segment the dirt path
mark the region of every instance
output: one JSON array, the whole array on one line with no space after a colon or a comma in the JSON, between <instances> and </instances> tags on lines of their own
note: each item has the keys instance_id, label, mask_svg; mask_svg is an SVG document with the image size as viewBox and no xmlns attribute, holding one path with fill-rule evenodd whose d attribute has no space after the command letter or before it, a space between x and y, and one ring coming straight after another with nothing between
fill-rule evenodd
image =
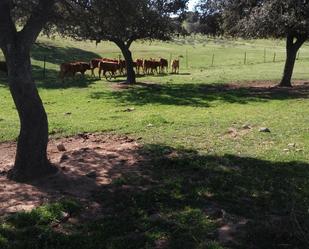
<instances>
[{"instance_id":1,"label":"dirt path","mask_svg":"<svg viewBox=\"0 0 309 249\"><path fill-rule=\"evenodd\" d=\"M30 210L37 206L47 202L67 197L77 198L82 201L92 202L91 193L104 185L108 184L123 173L130 171L136 171L143 159L139 153L140 147L134 140L127 137L121 137L109 135L87 134L82 134L77 136L55 140L51 140L49 144L48 153L51 161L58 166L60 170L57 175L28 184L23 184L10 181L6 178L6 173L10 168L14 161L16 143L10 142L0 144L0 216L11 213L24 210ZM57 148L57 144L62 144L66 147L66 152L60 152Z\"/></svg>"}]
</instances>

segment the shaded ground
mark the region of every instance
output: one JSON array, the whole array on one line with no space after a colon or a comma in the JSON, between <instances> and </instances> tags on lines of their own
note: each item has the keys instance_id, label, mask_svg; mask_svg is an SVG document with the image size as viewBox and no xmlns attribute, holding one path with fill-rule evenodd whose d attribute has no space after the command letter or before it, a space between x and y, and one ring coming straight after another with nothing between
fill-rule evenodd
<instances>
[{"instance_id":1,"label":"shaded ground","mask_svg":"<svg viewBox=\"0 0 309 249\"><path fill-rule=\"evenodd\" d=\"M275 162L231 155L202 155L195 151L179 150L163 145L152 144L141 146L131 138L105 135L81 134L79 136L50 141L49 152L51 160L59 165L61 171L55 176L28 184L20 184L6 180L5 174L13 160L15 143L5 143L0 145L1 161L0 193L1 215L23 210L29 210L42 204L60 201L60 204L43 207L26 214L18 213L7 220L7 226L0 227L0 243L5 248L84 248L198 248L224 248L212 241L216 240L230 248L263 249L276 248L306 248L308 241L309 214L308 214L309 164L304 162ZM82 212L77 215L73 204L61 204L63 200L74 200L82 206ZM68 151L60 153L55 146L62 142Z\"/></svg>"},{"instance_id":2,"label":"shaded ground","mask_svg":"<svg viewBox=\"0 0 309 249\"><path fill-rule=\"evenodd\" d=\"M115 90L110 92L104 91L93 92L90 97L94 99L115 99L124 103L130 103L136 105L136 106L148 104L158 104L178 106L211 107L212 102L219 101L223 101L229 103L233 103L246 104L252 102L265 102L272 100L300 99L309 97L309 81L295 81L293 88L285 88L277 87L278 82L272 81L252 81L250 82L238 82L227 84L197 84L193 83L177 84L173 84L169 83L165 84L143 83L139 83L132 86L123 86L120 84L115 84L111 87Z\"/></svg>"}]
</instances>

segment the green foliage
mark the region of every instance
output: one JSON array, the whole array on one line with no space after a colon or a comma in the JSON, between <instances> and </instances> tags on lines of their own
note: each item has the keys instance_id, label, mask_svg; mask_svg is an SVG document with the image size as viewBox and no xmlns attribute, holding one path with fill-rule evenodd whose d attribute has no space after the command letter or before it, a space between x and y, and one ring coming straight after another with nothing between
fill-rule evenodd
<instances>
[{"instance_id":1,"label":"green foliage","mask_svg":"<svg viewBox=\"0 0 309 249\"><path fill-rule=\"evenodd\" d=\"M17 213L16 215L12 215L8 220L9 223L14 225L17 228L30 227L46 225L52 222L57 221L62 219L65 211L70 214L77 213L79 212L81 208L79 204L71 200L64 200L64 201L40 207L29 212Z\"/></svg>"}]
</instances>

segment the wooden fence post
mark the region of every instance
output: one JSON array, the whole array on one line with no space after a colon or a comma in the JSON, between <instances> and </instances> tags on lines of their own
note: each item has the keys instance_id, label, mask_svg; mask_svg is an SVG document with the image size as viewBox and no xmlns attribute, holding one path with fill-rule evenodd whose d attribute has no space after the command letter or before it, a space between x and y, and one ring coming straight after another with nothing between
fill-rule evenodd
<instances>
[{"instance_id":1,"label":"wooden fence post","mask_svg":"<svg viewBox=\"0 0 309 249\"><path fill-rule=\"evenodd\" d=\"M266 49L264 49L264 63L266 63Z\"/></svg>"},{"instance_id":2,"label":"wooden fence post","mask_svg":"<svg viewBox=\"0 0 309 249\"><path fill-rule=\"evenodd\" d=\"M247 53L245 51L244 58L244 65L246 65L247 59Z\"/></svg>"},{"instance_id":3,"label":"wooden fence post","mask_svg":"<svg viewBox=\"0 0 309 249\"><path fill-rule=\"evenodd\" d=\"M273 62L276 62L276 52L274 52Z\"/></svg>"},{"instance_id":4,"label":"wooden fence post","mask_svg":"<svg viewBox=\"0 0 309 249\"><path fill-rule=\"evenodd\" d=\"M188 60L188 49L186 49L186 69L190 68L189 67Z\"/></svg>"},{"instance_id":5,"label":"wooden fence post","mask_svg":"<svg viewBox=\"0 0 309 249\"><path fill-rule=\"evenodd\" d=\"M212 61L211 66L214 66L215 54L213 54L212 57Z\"/></svg>"}]
</instances>

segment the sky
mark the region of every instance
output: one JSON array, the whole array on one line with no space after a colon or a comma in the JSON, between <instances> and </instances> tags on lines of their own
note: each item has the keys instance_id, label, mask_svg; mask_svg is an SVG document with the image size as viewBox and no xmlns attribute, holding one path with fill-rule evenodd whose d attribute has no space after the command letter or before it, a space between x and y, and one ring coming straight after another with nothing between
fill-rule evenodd
<instances>
[{"instance_id":1,"label":"sky","mask_svg":"<svg viewBox=\"0 0 309 249\"><path fill-rule=\"evenodd\" d=\"M189 10L194 10L194 8L196 4L198 1L199 0L190 0L188 6L189 6Z\"/></svg>"}]
</instances>

